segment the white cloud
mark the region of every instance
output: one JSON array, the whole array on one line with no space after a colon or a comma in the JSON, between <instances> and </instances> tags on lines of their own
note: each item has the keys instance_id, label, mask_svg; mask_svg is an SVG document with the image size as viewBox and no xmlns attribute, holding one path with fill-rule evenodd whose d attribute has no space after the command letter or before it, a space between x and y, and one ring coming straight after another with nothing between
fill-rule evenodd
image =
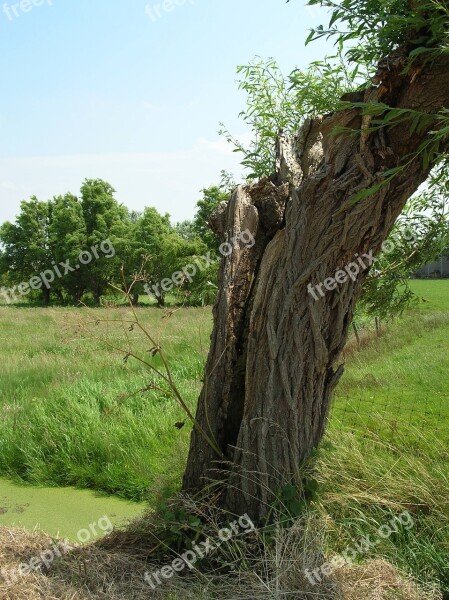
<instances>
[{"instance_id":1,"label":"white cloud","mask_svg":"<svg viewBox=\"0 0 449 600\"><path fill-rule=\"evenodd\" d=\"M200 137L188 150L175 152L120 154L80 154L76 155L23 157L0 159L0 222L13 219L19 209L20 201L35 195L42 200L70 191L77 194L84 178L101 178L112 184L117 191L116 198L131 209L141 210L146 206L155 206L161 213L169 212L174 222L192 218L201 189L219 181L220 171L224 169L235 174L238 181L241 176L240 159L223 139L209 140Z\"/></svg>"}]
</instances>

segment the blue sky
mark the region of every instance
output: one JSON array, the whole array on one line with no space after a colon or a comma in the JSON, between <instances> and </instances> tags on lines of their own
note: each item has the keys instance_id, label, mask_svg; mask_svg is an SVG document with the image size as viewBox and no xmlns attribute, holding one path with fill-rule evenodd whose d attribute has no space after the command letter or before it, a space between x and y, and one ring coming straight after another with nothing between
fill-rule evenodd
<instances>
[{"instance_id":1,"label":"blue sky","mask_svg":"<svg viewBox=\"0 0 449 600\"><path fill-rule=\"evenodd\" d=\"M69 191L77 193L85 176L104 178L116 188L118 199L133 210L155 205L161 212L170 212L174 221L192 217L200 189L218 181L221 168L241 176L238 158L216 133L223 120L233 133L247 135L244 125L237 118L246 98L235 85L237 65L246 63L256 55L276 58L285 72L324 56L327 49L321 41L305 48L304 41L310 26L327 20L321 9L304 6L301 0L208 0L173 0L172 7L158 0L23 0L0 0L0 72L2 87L0 98L0 222L15 217L21 200L36 194L41 200Z\"/></svg>"}]
</instances>

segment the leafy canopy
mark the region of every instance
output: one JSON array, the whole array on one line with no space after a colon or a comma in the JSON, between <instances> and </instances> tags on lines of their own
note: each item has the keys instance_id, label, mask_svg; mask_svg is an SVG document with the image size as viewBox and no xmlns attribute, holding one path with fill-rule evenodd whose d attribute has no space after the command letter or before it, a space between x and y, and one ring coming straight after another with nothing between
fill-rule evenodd
<instances>
[{"instance_id":1,"label":"leafy canopy","mask_svg":"<svg viewBox=\"0 0 449 600\"><path fill-rule=\"evenodd\" d=\"M261 57L257 57L247 65L242 65L237 68L239 88L247 93L246 108L239 115L251 131L251 139L248 145L234 137L222 122L219 134L225 137L234 147L234 151L243 154L241 163L248 171L247 180L256 180L269 176L276 170L276 139L280 133L294 136L304 118L334 111L340 106L340 97L353 89L365 79L365 69L362 64L348 69L340 48L336 54L311 64L307 70L294 69L287 77L283 74L275 59L271 58L265 61Z\"/></svg>"},{"instance_id":2,"label":"leafy canopy","mask_svg":"<svg viewBox=\"0 0 449 600\"><path fill-rule=\"evenodd\" d=\"M393 251L383 253L366 285L360 305L366 313L384 317L402 311L413 298L407 283L409 276L428 260L432 260L449 241L447 205L449 173L448 165L440 151L441 144L449 134L449 111L442 110L439 115L428 115L416 110L394 109L383 103L341 102L343 94L369 86L379 62L400 46L405 48L412 64L415 59L430 60L440 53L449 51L449 10L447 2L432 0L413 1L401 0L309 0L308 5L321 5L330 11L330 20L327 27L321 25L311 31L307 43L325 36L336 38L336 54L311 64L305 72L297 69L285 77L272 57L265 61L258 56L249 64L238 67L239 87L247 93L247 105L240 115L251 131L251 139L248 145L235 138L222 124L221 132L243 157L242 165L247 168L249 180L270 176L276 171L276 139L280 133L295 136L304 118L355 107L370 118L370 131L406 122L410 124L411 133L420 132L434 124L434 131L424 141L420 150L425 168L441 161L431 178L427 190L413 198L393 232L388 245ZM378 186L386 185L416 157L411 155L404 162L385 174L385 178ZM355 201L376 191L375 187L361 191ZM412 229L414 242L412 248L403 232ZM347 129L346 134L360 134Z\"/></svg>"},{"instance_id":3,"label":"leafy canopy","mask_svg":"<svg viewBox=\"0 0 449 600\"><path fill-rule=\"evenodd\" d=\"M447 0L309 0L308 5L319 5L328 9L331 15L328 27L321 25L312 29L306 43L325 37L329 38L334 37L338 45L348 47L345 56L349 62L368 64L374 70L378 63L399 46L407 46L412 60L420 55L427 54L429 59L435 57L439 52L449 52L449 6Z\"/></svg>"},{"instance_id":4,"label":"leafy canopy","mask_svg":"<svg viewBox=\"0 0 449 600\"><path fill-rule=\"evenodd\" d=\"M100 301L102 296L112 293L124 284L129 288L136 274L141 274L133 289L135 295L146 293L145 284L157 284L207 251L207 245L202 241L198 231L188 240L181 237L171 225L169 215L160 215L155 208L146 208L142 214L129 211L115 199L113 186L100 179L86 179L82 185L80 198L68 193L48 201L40 201L33 196L29 202L22 202L21 210L14 223L5 222L0 228L0 285L9 288L25 283L45 271L59 265L61 276L55 277L50 287L34 288L28 296L37 300L43 293L46 304L54 297L60 302ZM82 264L79 257L82 252L93 254L92 248L101 246L106 241L113 245L114 253L99 253L99 259ZM192 295L183 297L183 301L199 303L203 302L202 290L197 280L193 284L184 286ZM155 298L160 305L164 303L164 295ZM210 285L205 291L210 298ZM122 277L122 269L125 276L125 282Z\"/></svg>"},{"instance_id":5,"label":"leafy canopy","mask_svg":"<svg viewBox=\"0 0 449 600\"><path fill-rule=\"evenodd\" d=\"M426 189L412 197L383 247L384 251L377 257L374 268L364 283L363 292L357 308L358 313L385 318L401 313L416 299L409 285L410 277L414 274L425 264L432 261L444 252L444 248L449 245L449 171L444 164L432 174Z\"/></svg>"}]
</instances>

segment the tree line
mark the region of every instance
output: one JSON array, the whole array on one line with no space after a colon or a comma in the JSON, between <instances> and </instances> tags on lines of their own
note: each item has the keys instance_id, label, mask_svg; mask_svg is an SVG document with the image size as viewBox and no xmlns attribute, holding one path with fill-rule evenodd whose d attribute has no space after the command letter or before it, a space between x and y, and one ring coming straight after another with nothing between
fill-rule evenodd
<instances>
[{"instance_id":1,"label":"tree line","mask_svg":"<svg viewBox=\"0 0 449 600\"><path fill-rule=\"evenodd\" d=\"M173 302L194 306L214 303L217 292L217 261L203 258L208 255L218 256L219 240L209 227L209 216L220 203L228 200L235 184L230 176L223 172L220 184L203 189L193 219L172 225L169 214L162 215L153 207L145 208L143 212L130 211L116 200L114 187L100 179L85 179L78 197L70 193L43 202L34 197L21 203L21 209L14 223L6 222L0 228L0 291L3 299L16 300L21 286L36 279L36 286L26 284L26 295L31 301L62 304L83 302L99 305L102 298L112 299L120 291L130 290L135 305L143 295L148 295L161 307L165 305L169 293ZM442 252L449 242L448 205L448 175L445 167L430 178L428 189L413 198L391 233L383 252L364 284L364 291L358 305L360 313L383 318L402 312L414 298L408 284L409 277L423 265ZM181 275L186 265L197 264L202 261L202 269L196 269L194 277ZM180 275L167 287L161 284L175 273ZM38 283L47 272L58 273L45 281ZM107 243L104 251L98 250Z\"/></svg>"},{"instance_id":2,"label":"tree line","mask_svg":"<svg viewBox=\"0 0 449 600\"><path fill-rule=\"evenodd\" d=\"M0 285L3 297L17 298L18 290L26 291L27 298L36 302L67 304L84 302L98 305L103 298L116 296L119 290L132 290L133 301L137 303L142 294L150 294L159 306L164 306L167 294L159 282L210 252L216 253L218 248L217 240L207 225L208 216L218 204L229 197L229 180L203 190L194 219L172 226L169 214L162 215L155 208L149 207L140 212L130 211L116 200L114 187L100 179L85 179L78 197L70 193L43 202L34 196L28 201L22 201L20 212L13 223L7 222L0 227ZM177 302L194 305L214 302L216 292L217 266L215 262L196 272L195 278L183 278L170 292Z\"/></svg>"}]
</instances>

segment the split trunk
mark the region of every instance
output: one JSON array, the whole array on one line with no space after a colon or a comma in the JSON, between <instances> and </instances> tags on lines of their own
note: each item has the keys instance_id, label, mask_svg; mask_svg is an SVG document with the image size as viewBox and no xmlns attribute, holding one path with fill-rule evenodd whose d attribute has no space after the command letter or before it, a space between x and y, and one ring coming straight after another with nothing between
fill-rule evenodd
<instances>
[{"instance_id":1,"label":"split trunk","mask_svg":"<svg viewBox=\"0 0 449 600\"><path fill-rule=\"evenodd\" d=\"M212 480L223 482L223 504L238 515L247 513L257 522L264 518L276 492L288 484L301 485L301 466L323 437L333 392L343 372L341 357L358 297L372 261L407 201L428 176L431 165L424 167L422 156L413 156L433 126L412 134L409 122L368 132L369 120L359 108L354 108L306 121L294 139L279 139L277 174L252 186L238 186L228 205L221 205L210 223L223 241L237 238L242 231L249 229L256 240L252 248L242 242L221 262L219 296L214 311L214 325L204 383L196 415L198 426L193 428L190 452L183 483L184 491L203 490ZM404 75L405 54L399 51L380 67L375 86L345 99L358 102L382 102L392 107L435 113L449 105L449 61L447 57ZM384 181L384 173L408 161L408 167L370 196L354 203L355 194ZM354 133L334 134L337 126L353 129ZM217 447L213 449L200 430L206 431ZM357 276L344 278L348 266ZM338 271L341 282L331 283Z\"/></svg>"}]
</instances>

